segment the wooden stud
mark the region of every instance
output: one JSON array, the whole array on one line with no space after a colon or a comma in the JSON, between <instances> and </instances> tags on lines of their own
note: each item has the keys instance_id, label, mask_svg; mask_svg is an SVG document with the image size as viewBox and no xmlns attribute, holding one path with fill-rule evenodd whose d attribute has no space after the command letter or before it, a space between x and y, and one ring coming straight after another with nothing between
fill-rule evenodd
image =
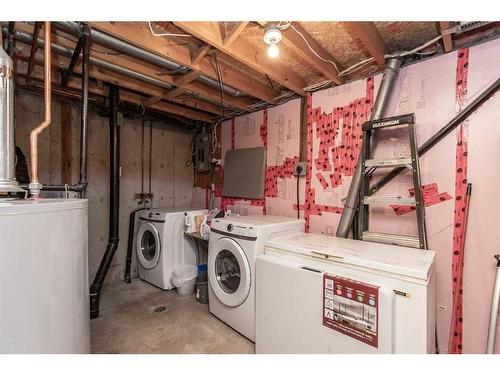
<instances>
[{"instance_id":1,"label":"wooden stud","mask_svg":"<svg viewBox=\"0 0 500 375\"><path fill-rule=\"evenodd\" d=\"M444 31L450 28L450 22L448 21L443 21L439 22L440 31L442 36L443 41L443 45L445 53L451 52L453 49L453 42L451 34L443 35Z\"/></svg>"},{"instance_id":2,"label":"wooden stud","mask_svg":"<svg viewBox=\"0 0 500 375\"><path fill-rule=\"evenodd\" d=\"M385 60L386 48L385 43L378 30L374 22L342 22L343 26L348 32L352 36L359 39L364 46L375 60L380 68L385 66Z\"/></svg>"}]
</instances>

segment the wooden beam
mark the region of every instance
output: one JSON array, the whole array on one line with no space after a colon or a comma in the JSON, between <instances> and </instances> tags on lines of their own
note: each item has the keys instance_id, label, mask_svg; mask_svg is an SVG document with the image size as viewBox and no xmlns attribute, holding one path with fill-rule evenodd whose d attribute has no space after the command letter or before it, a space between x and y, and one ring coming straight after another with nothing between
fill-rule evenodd
<instances>
[{"instance_id":1,"label":"wooden beam","mask_svg":"<svg viewBox=\"0 0 500 375\"><path fill-rule=\"evenodd\" d=\"M122 67L132 70L147 76L152 77L167 84L175 85L173 76L161 74L161 69L150 64L145 63L134 58L123 55L112 55L96 54L91 51L91 57ZM212 100L219 100L220 96L219 90L214 89L203 85L194 85L193 83L185 85L185 89ZM232 97L226 94L225 99L225 103L236 108L244 110L248 110L248 106L254 103L254 100L246 97ZM54 34L52 42L71 50L75 49L75 43ZM16 22L16 29L31 34L33 33L33 26ZM228 74L227 70L223 70L222 73L225 78ZM221 69L229 69L226 66Z\"/></svg>"},{"instance_id":2,"label":"wooden beam","mask_svg":"<svg viewBox=\"0 0 500 375\"><path fill-rule=\"evenodd\" d=\"M144 102L144 106L148 107L149 106L156 103L160 102L163 98L162 96L151 96L151 97L145 100Z\"/></svg>"},{"instance_id":3,"label":"wooden beam","mask_svg":"<svg viewBox=\"0 0 500 375\"><path fill-rule=\"evenodd\" d=\"M38 45L36 41L40 33L41 28L42 26L42 22L35 22L35 23L32 35L33 35L33 41L31 45L30 56L27 74L26 82L29 82L30 78L32 72L34 67L34 63L38 48Z\"/></svg>"},{"instance_id":4,"label":"wooden beam","mask_svg":"<svg viewBox=\"0 0 500 375\"><path fill-rule=\"evenodd\" d=\"M71 184L72 180L72 160L73 162L72 153L72 113L71 115L72 105L67 102L62 102L61 105L61 182Z\"/></svg>"},{"instance_id":5,"label":"wooden beam","mask_svg":"<svg viewBox=\"0 0 500 375\"><path fill-rule=\"evenodd\" d=\"M145 86L141 83L114 73L100 70L94 67L90 67L89 74L92 78L96 77L107 83L111 83L126 89L142 92L146 92L148 95L157 96L163 96L164 92L159 89ZM192 109L186 108L170 103L156 103L147 105L147 107L189 118L205 122L213 122L214 116L207 113ZM220 110L216 107L210 104L198 100L199 109L208 109L215 114L219 114ZM58 71L58 67L65 58L56 55L53 59L53 68L56 73ZM140 102L138 99L139 95L127 96L135 99L131 101L125 100L135 104L141 104L146 106L144 102L149 98L143 96ZM37 59L35 68L32 75L35 77L35 71L40 76L43 63L42 59ZM17 57L19 61L24 62L28 60L28 56L24 56L20 54ZM58 74L53 74L54 82L57 84L60 80ZM93 93L103 92L103 90L89 89ZM74 72L80 72L80 67L78 64ZM72 81L70 81L67 86L70 87ZM77 89L81 90L78 84ZM126 91L122 91L121 96ZM72 86L73 90L76 87Z\"/></svg>"},{"instance_id":6,"label":"wooden beam","mask_svg":"<svg viewBox=\"0 0 500 375\"><path fill-rule=\"evenodd\" d=\"M200 76L200 73L196 71L191 71L179 77L174 77L173 82L175 86L179 87L183 87L195 80Z\"/></svg>"},{"instance_id":7,"label":"wooden beam","mask_svg":"<svg viewBox=\"0 0 500 375\"><path fill-rule=\"evenodd\" d=\"M249 23L250 22L238 22L230 31L226 33L225 37L223 39L223 43L225 47L230 47L233 42L237 39L244 30Z\"/></svg>"},{"instance_id":8,"label":"wooden beam","mask_svg":"<svg viewBox=\"0 0 500 375\"><path fill-rule=\"evenodd\" d=\"M172 99L182 94L186 91L184 87L196 79L200 76L200 72L192 71L184 75L177 78L174 78L174 83L177 87L166 94L165 98L170 99Z\"/></svg>"},{"instance_id":9,"label":"wooden beam","mask_svg":"<svg viewBox=\"0 0 500 375\"><path fill-rule=\"evenodd\" d=\"M107 22L89 22L91 26L101 31L109 34L145 49L187 67L215 80L217 79L217 74L214 64L205 56L201 57L197 64L192 64L191 54L188 48L174 43L166 38L156 37L151 34L146 22L116 22L112 24ZM276 103L277 92L266 84L258 81L249 75L242 74L226 64L221 64L225 84L241 91L249 95L260 99L270 103Z\"/></svg>"},{"instance_id":10,"label":"wooden beam","mask_svg":"<svg viewBox=\"0 0 500 375\"><path fill-rule=\"evenodd\" d=\"M174 89L165 94L165 98L168 99L172 99L177 97L185 92L185 89L181 87L178 87Z\"/></svg>"},{"instance_id":11,"label":"wooden beam","mask_svg":"<svg viewBox=\"0 0 500 375\"><path fill-rule=\"evenodd\" d=\"M209 22L192 22L176 21L175 24L186 32L191 34L245 64L251 68L268 75L274 80L298 94L303 96L306 94L303 89L306 85L305 80L295 72L291 71L288 67L278 60L273 60L268 58L263 41L261 46L256 46L245 40L241 39L236 43L228 47L224 45L217 23ZM227 82L226 77L223 81Z\"/></svg>"},{"instance_id":12,"label":"wooden beam","mask_svg":"<svg viewBox=\"0 0 500 375\"><path fill-rule=\"evenodd\" d=\"M207 44L205 44L194 52L194 53L191 54L191 64L194 65L198 65L200 62L211 49L212 48L211 45Z\"/></svg>"},{"instance_id":13,"label":"wooden beam","mask_svg":"<svg viewBox=\"0 0 500 375\"><path fill-rule=\"evenodd\" d=\"M363 22L344 22L342 23L344 27L352 37L359 39L364 46L380 67L384 67L385 61L386 48L385 43L378 30L374 22Z\"/></svg>"},{"instance_id":14,"label":"wooden beam","mask_svg":"<svg viewBox=\"0 0 500 375\"><path fill-rule=\"evenodd\" d=\"M453 49L453 43L451 34L448 34L444 35L443 32L448 29L450 28L450 22L448 21L440 21L439 24L441 35L442 35L443 45L445 53L451 52Z\"/></svg>"},{"instance_id":15,"label":"wooden beam","mask_svg":"<svg viewBox=\"0 0 500 375\"><path fill-rule=\"evenodd\" d=\"M146 106L149 108L181 116L189 119L201 121L206 122L213 122L215 118L214 116L206 115L198 111L164 102L160 102ZM144 104L145 99L142 96L124 91L120 91L120 99L135 104L139 105Z\"/></svg>"},{"instance_id":16,"label":"wooden beam","mask_svg":"<svg viewBox=\"0 0 500 375\"><path fill-rule=\"evenodd\" d=\"M339 76L337 71L333 64L323 60L333 61L337 66L339 70L341 69L339 64L335 62L332 56L297 22L293 22L292 25L297 31L296 31L290 27L282 33L282 42L290 48L303 59L324 75L328 79L339 85L344 83L344 79ZM324 59L319 58L308 46L308 44L319 55ZM298 33L302 34L303 39Z\"/></svg>"}]
</instances>

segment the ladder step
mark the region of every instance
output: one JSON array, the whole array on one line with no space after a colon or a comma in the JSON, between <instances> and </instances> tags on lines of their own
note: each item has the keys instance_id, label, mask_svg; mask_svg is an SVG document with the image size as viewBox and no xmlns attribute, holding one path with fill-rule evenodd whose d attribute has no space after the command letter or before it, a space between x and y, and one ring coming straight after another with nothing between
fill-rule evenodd
<instances>
[{"instance_id":1,"label":"ladder step","mask_svg":"<svg viewBox=\"0 0 500 375\"><path fill-rule=\"evenodd\" d=\"M363 236L362 240L365 241L394 245L410 247L416 248L420 248L419 238L414 236L408 236L386 233L374 232L368 231L363 232Z\"/></svg>"},{"instance_id":2,"label":"ladder step","mask_svg":"<svg viewBox=\"0 0 500 375\"><path fill-rule=\"evenodd\" d=\"M397 167L407 167L411 169L412 169L412 162L411 158L400 158L396 159L369 159L365 160L365 167L377 167L382 168L386 167L390 168Z\"/></svg>"},{"instance_id":3,"label":"ladder step","mask_svg":"<svg viewBox=\"0 0 500 375\"><path fill-rule=\"evenodd\" d=\"M415 206L415 197L389 196L381 196L375 195L377 196L365 196L363 200L363 204L375 204L396 205L406 205Z\"/></svg>"}]
</instances>

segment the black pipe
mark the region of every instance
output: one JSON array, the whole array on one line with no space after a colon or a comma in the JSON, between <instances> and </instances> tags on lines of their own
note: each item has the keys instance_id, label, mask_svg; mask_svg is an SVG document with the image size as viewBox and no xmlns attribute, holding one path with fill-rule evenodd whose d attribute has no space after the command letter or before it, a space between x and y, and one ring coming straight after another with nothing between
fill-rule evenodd
<instances>
[{"instance_id":1,"label":"black pipe","mask_svg":"<svg viewBox=\"0 0 500 375\"><path fill-rule=\"evenodd\" d=\"M418 148L418 155L421 156L431 149L436 144L440 141L466 119L494 94L500 87L500 77L494 83L487 88L475 99L466 107L436 133L431 138ZM371 187L369 193L370 195L374 193L384 186L401 172L407 168L405 167L399 167L393 169Z\"/></svg>"},{"instance_id":2,"label":"black pipe","mask_svg":"<svg viewBox=\"0 0 500 375\"><path fill-rule=\"evenodd\" d=\"M118 87L114 86L109 86L109 92L110 110L109 117L110 139L110 199L108 244L106 250L90 288L90 318L93 319L99 317L99 305L101 289L106 276L119 243L119 176L120 154L120 130L118 124L118 114L119 92Z\"/></svg>"},{"instance_id":3,"label":"black pipe","mask_svg":"<svg viewBox=\"0 0 500 375\"><path fill-rule=\"evenodd\" d=\"M89 88L89 70L90 48L91 39L89 29L86 25L83 30L83 34L81 38L83 38L83 44L82 48L83 52L82 61L82 84L81 105L80 150L80 160L79 183L78 185L83 186L83 190L81 192L81 198L85 198L86 192L86 188L88 183L87 176L88 166L87 162L88 158L88 110Z\"/></svg>"},{"instance_id":4,"label":"black pipe","mask_svg":"<svg viewBox=\"0 0 500 375\"><path fill-rule=\"evenodd\" d=\"M133 251L135 226L135 217L136 213L146 209L143 207L136 209L130 213L129 218L129 230L128 235L127 254L126 258L125 277L125 283L131 283L131 275L130 277L131 269Z\"/></svg>"}]
</instances>

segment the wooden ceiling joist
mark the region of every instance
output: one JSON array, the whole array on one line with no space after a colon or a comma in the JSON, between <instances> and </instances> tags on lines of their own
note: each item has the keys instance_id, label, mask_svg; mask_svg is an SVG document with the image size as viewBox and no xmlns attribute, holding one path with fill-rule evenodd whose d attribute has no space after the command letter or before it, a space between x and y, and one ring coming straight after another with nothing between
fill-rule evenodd
<instances>
[{"instance_id":1,"label":"wooden ceiling joist","mask_svg":"<svg viewBox=\"0 0 500 375\"><path fill-rule=\"evenodd\" d=\"M441 35L442 35L443 45L445 53L451 52L453 49L453 43L451 34L443 34L444 31L450 28L450 22L448 21L440 21L439 24Z\"/></svg>"},{"instance_id":2,"label":"wooden ceiling joist","mask_svg":"<svg viewBox=\"0 0 500 375\"><path fill-rule=\"evenodd\" d=\"M225 47L230 47L233 42L237 39L244 30L249 23L250 22L238 22L231 30L226 32L226 34L223 39L223 43Z\"/></svg>"},{"instance_id":3,"label":"wooden ceiling joist","mask_svg":"<svg viewBox=\"0 0 500 375\"><path fill-rule=\"evenodd\" d=\"M282 32L282 42L308 63L321 73L328 79L339 85L344 83L344 79L339 76L335 66L331 63L334 62L340 70L339 64L336 63L331 55L297 22L293 22L292 25L296 30L294 30L290 27ZM318 54L321 58L316 55L308 46L308 44ZM303 38L298 34L299 32L303 37ZM330 63L323 60L331 61Z\"/></svg>"},{"instance_id":4,"label":"wooden ceiling joist","mask_svg":"<svg viewBox=\"0 0 500 375\"><path fill-rule=\"evenodd\" d=\"M197 95L203 96L214 101L218 101L220 97L219 91L202 85L194 85L189 82L196 78L200 74L196 72L190 72L177 78L174 76L159 74L161 73L157 68L132 58L126 57L122 55L104 54L100 54L95 57L100 60L117 66L126 68L133 71L155 79L169 85L183 85L184 89L180 91L182 93L188 90ZM247 110L252 101L248 98L241 97L237 99L226 95L225 103L239 109ZM53 42L59 45L71 50L75 48L75 44L57 35L53 35ZM220 112L219 108L205 102L200 99L196 99L196 108L209 108L209 112L216 113ZM17 23L16 28L27 33L33 32L33 27L29 25ZM151 93L153 86L145 84L146 90L144 92L150 95L158 95ZM126 82L126 77L115 75L117 81L123 77L124 82ZM155 91L158 92L163 92L166 99L168 91ZM106 83L106 74L100 75ZM69 59L63 58L66 67ZM93 77L99 80L102 78Z\"/></svg>"},{"instance_id":5,"label":"wooden ceiling joist","mask_svg":"<svg viewBox=\"0 0 500 375\"><path fill-rule=\"evenodd\" d=\"M200 47L193 53L191 53L191 64L194 65L198 65L199 63L211 49L212 48L210 45L206 44L201 47Z\"/></svg>"},{"instance_id":6,"label":"wooden ceiling joist","mask_svg":"<svg viewBox=\"0 0 500 375\"><path fill-rule=\"evenodd\" d=\"M154 96L163 96L164 92L160 89L152 87L148 87L138 82L118 75L112 72L103 71L94 67L90 67L89 72L90 77L95 78L104 82L110 83L126 89L142 92ZM132 104L141 104L147 107L159 110L165 112L185 117L193 120L197 120L205 122L213 122L215 116L204 112L164 102L146 103L148 98L143 97L141 102L134 100ZM62 63L67 63L66 58L59 56L54 56L53 61L53 78L55 83L60 82L58 66ZM198 101L199 110L210 110L211 113L219 114L218 108L202 101ZM36 59L35 66L33 73L33 77L43 77L42 67L44 62L40 59ZM18 54L16 57L18 60L19 73L23 74L23 64L27 66L26 62L30 59L27 55ZM81 68L79 64L75 68L75 72L81 73ZM82 89L79 85L72 85L72 89ZM99 95L101 92L94 89L90 91ZM121 92L126 94L126 91ZM194 103L189 104L194 105Z\"/></svg>"},{"instance_id":7,"label":"wooden ceiling joist","mask_svg":"<svg viewBox=\"0 0 500 375\"><path fill-rule=\"evenodd\" d=\"M284 64L278 60L272 60L267 56L266 49L263 41L261 46L256 46L245 40L241 39L229 46L225 45L217 22L192 22L176 21L175 24L186 32L207 43L250 67L255 70L267 75L280 84L288 88L298 94L304 96L305 94L303 88L307 85L304 79L296 73L291 70ZM223 81L227 82L226 77Z\"/></svg>"},{"instance_id":8,"label":"wooden ceiling joist","mask_svg":"<svg viewBox=\"0 0 500 375\"><path fill-rule=\"evenodd\" d=\"M198 72L212 79L217 80L217 74L216 69L213 63L206 54L200 58L196 64L193 64L190 50L186 47L175 43L163 37L157 37L151 34L146 22L117 22L112 24L108 22L89 22L90 26L101 31L109 34L164 57ZM278 95L271 87L254 79L250 75L246 76L232 69L225 66L220 69L225 71L224 78L224 83L249 95L273 104L276 103L275 97ZM216 31L220 36L220 30Z\"/></svg>"},{"instance_id":9,"label":"wooden ceiling joist","mask_svg":"<svg viewBox=\"0 0 500 375\"><path fill-rule=\"evenodd\" d=\"M381 68L385 66L385 55L387 51L385 43L378 30L374 22L363 22L343 22L344 27L352 37L359 39L360 41Z\"/></svg>"}]
</instances>

